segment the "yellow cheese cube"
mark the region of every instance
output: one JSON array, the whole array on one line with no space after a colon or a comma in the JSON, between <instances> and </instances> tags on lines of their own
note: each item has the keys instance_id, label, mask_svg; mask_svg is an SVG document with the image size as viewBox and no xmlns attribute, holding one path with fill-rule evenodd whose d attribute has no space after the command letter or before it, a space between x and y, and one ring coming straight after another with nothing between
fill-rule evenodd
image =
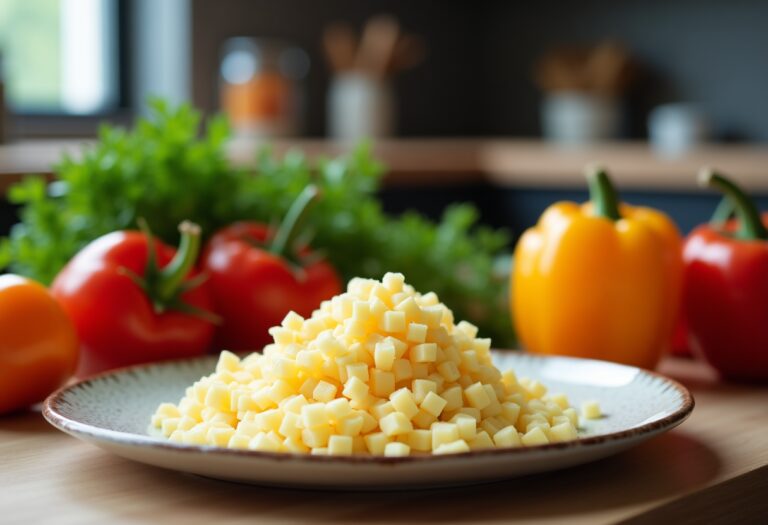
<instances>
[{"instance_id":1,"label":"yellow cheese cube","mask_svg":"<svg viewBox=\"0 0 768 525\"><path fill-rule=\"evenodd\" d=\"M439 328L443 317L443 312L444 308L439 305L430 305L421 307L422 313L422 322L429 328Z\"/></svg>"},{"instance_id":2,"label":"yellow cheese cube","mask_svg":"<svg viewBox=\"0 0 768 525\"><path fill-rule=\"evenodd\" d=\"M442 444L433 450L433 453L438 455L447 454L453 454L466 452L470 451L470 447L464 440L459 439L450 443L446 443Z\"/></svg>"},{"instance_id":3,"label":"yellow cheese cube","mask_svg":"<svg viewBox=\"0 0 768 525\"><path fill-rule=\"evenodd\" d=\"M432 446L433 452L441 445L454 442L459 439L459 431L457 425L453 423L441 422L436 422L431 425L432 439Z\"/></svg>"},{"instance_id":4,"label":"yellow cheese cube","mask_svg":"<svg viewBox=\"0 0 768 525\"><path fill-rule=\"evenodd\" d=\"M351 455L353 451L353 442L352 437L344 435L330 435L328 442L328 455Z\"/></svg>"},{"instance_id":5,"label":"yellow cheese cube","mask_svg":"<svg viewBox=\"0 0 768 525\"><path fill-rule=\"evenodd\" d=\"M461 375L457 365L452 361L448 360L439 364L437 367L438 372L441 374L446 381L453 382L457 380Z\"/></svg>"},{"instance_id":6,"label":"yellow cheese cube","mask_svg":"<svg viewBox=\"0 0 768 525\"><path fill-rule=\"evenodd\" d=\"M312 428L304 428L301 432L301 438L304 444L312 448L322 447L326 447L331 433L331 428L326 425L324 426L319 426Z\"/></svg>"},{"instance_id":7,"label":"yellow cheese cube","mask_svg":"<svg viewBox=\"0 0 768 525\"><path fill-rule=\"evenodd\" d=\"M302 350L297 353L295 363L300 367L313 374L317 374L321 369L323 362L323 354L318 350Z\"/></svg>"},{"instance_id":8,"label":"yellow cheese cube","mask_svg":"<svg viewBox=\"0 0 768 525\"><path fill-rule=\"evenodd\" d=\"M350 415L352 410L349 401L345 398L337 398L326 403L326 411L329 417L335 421L338 421Z\"/></svg>"},{"instance_id":9,"label":"yellow cheese cube","mask_svg":"<svg viewBox=\"0 0 768 525\"><path fill-rule=\"evenodd\" d=\"M225 371L234 372L240 369L240 358L233 353L225 350L220 353L218 361L216 367L216 372L223 372Z\"/></svg>"},{"instance_id":10,"label":"yellow cheese cube","mask_svg":"<svg viewBox=\"0 0 768 525\"><path fill-rule=\"evenodd\" d=\"M464 390L464 396L471 407L481 410L491 404L491 401L486 390L480 382L476 382Z\"/></svg>"},{"instance_id":11,"label":"yellow cheese cube","mask_svg":"<svg viewBox=\"0 0 768 525\"><path fill-rule=\"evenodd\" d=\"M352 400L363 400L367 398L369 390L368 385L356 376L351 376L349 380L345 384L344 388L342 392L344 396Z\"/></svg>"},{"instance_id":12,"label":"yellow cheese cube","mask_svg":"<svg viewBox=\"0 0 768 525\"><path fill-rule=\"evenodd\" d=\"M419 412L419 408L414 400L412 393L406 388L402 388L390 394L390 401L391 405L395 410L404 414L408 419L412 419Z\"/></svg>"},{"instance_id":13,"label":"yellow cheese cube","mask_svg":"<svg viewBox=\"0 0 768 525\"><path fill-rule=\"evenodd\" d=\"M310 448L294 436L289 436L284 439L282 443L284 449L289 452L296 453L306 453L310 451Z\"/></svg>"},{"instance_id":14,"label":"yellow cheese cube","mask_svg":"<svg viewBox=\"0 0 768 525\"><path fill-rule=\"evenodd\" d=\"M209 429L206 438L208 443L215 446L223 447L227 446L231 438L235 434L235 430L231 428L222 428L214 427Z\"/></svg>"},{"instance_id":15,"label":"yellow cheese cube","mask_svg":"<svg viewBox=\"0 0 768 525\"><path fill-rule=\"evenodd\" d=\"M382 284L392 293L396 293L402 291L405 280L404 274L400 273L386 272L382 279Z\"/></svg>"},{"instance_id":16,"label":"yellow cheese cube","mask_svg":"<svg viewBox=\"0 0 768 525\"><path fill-rule=\"evenodd\" d=\"M419 363L435 362L437 358L437 345L434 343L424 343L413 346L410 351L410 356L412 362Z\"/></svg>"},{"instance_id":17,"label":"yellow cheese cube","mask_svg":"<svg viewBox=\"0 0 768 525\"><path fill-rule=\"evenodd\" d=\"M481 428L487 432L491 437L495 435L495 433L502 429L506 425L494 417L489 417L482 420L480 424Z\"/></svg>"},{"instance_id":18,"label":"yellow cheese cube","mask_svg":"<svg viewBox=\"0 0 768 525\"><path fill-rule=\"evenodd\" d=\"M425 379L415 379L412 383L412 390L414 399L417 403L421 403L426 397L429 392L437 393L437 384L433 381Z\"/></svg>"},{"instance_id":19,"label":"yellow cheese cube","mask_svg":"<svg viewBox=\"0 0 768 525\"><path fill-rule=\"evenodd\" d=\"M369 375L368 366L363 363L355 363L346 365L346 370L348 378L352 378L355 377L361 381L367 383L369 380Z\"/></svg>"},{"instance_id":20,"label":"yellow cheese cube","mask_svg":"<svg viewBox=\"0 0 768 525\"><path fill-rule=\"evenodd\" d=\"M185 431L189 430L195 426L199 421L186 415L180 418L176 430Z\"/></svg>"},{"instance_id":21,"label":"yellow cheese cube","mask_svg":"<svg viewBox=\"0 0 768 525\"><path fill-rule=\"evenodd\" d=\"M294 343L296 334L294 331L280 327L275 327L269 328L268 332L272 337L275 344L282 345L286 345Z\"/></svg>"},{"instance_id":22,"label":"yellow cheese cube","mask_svg":"<svg viewBox=\"0 0 768 525\"><path fill-rule=\"evenodd\" d=\"M563 422L555 425L550 428L548 434L552 442L570 441L577 438L577 432L575 427L569 422Z\"/></svg>"},{"instance_id":23,"label":"yellow cheese cube","mask_svg":"<svg viewBox=\"0 0 768 525\"><path fill-rule=\"evenodd\" d=\"M162 420L161 425L161 431L163 435L167 437L171 435L175 431L178 429L179 423L181 418L175 417L169 417Z\"/></svg>"},{"instance_id":24,"label":"yellow cheese cube","mask_svg":"<svg viewBox=\"0 0 768 525\"><path fill-rule=\"evenodd\" d=\"M477 433L475 438L469 443L470 449L475 450L494 448L494 442L485 430L484 430Z\"/></svg>"},{"instance_id":25,"label":"yellow cheese cube","mask_svg":"<svg viewBox=\"0 0 768 525\"><path fill-rule=\"evenodd\" d=\"M302 421L305 428L308 429L319 426L327 425L329 418L324 403L312 403L302 407L301 412Z\"/></svg>"},{"instance_id":26,"label":"yellow cheese cube","mask_svg":"<svg viewBox=\"0 0 768 525\"><path fill-rule=\"evenodd\" d=\"M412 366L410 361L406 359L398 359L394 362L392 370L396 383L402 381L410 379L413 377L413 371Z\"/></svg>"},{"instance_id":27,"label":"yellow cheese cube","mask_svg":"<svg viewBox=\"0 0 768 525\"><path fill-rule=\"evenodd\" d=\"M221 411L228 411L230 408L230 395L228 387L222 383L213 383L208 389L205 398L205 405Z\"/></svg>"},{"instance_id":28,"label":"yellow cheese cube","mask_svg":"<svg viewBox=\"0 0 768 525\"><path fill-rule=\"evenodd\" d=\"M408 328L406 336L406 340L410 342L417 343L424 343L426 339L427 331L427 325L419 323L412 322L408 324Z\"/></svg>"},{"instance_id":29,"label":"yellow cheese cube","mask_svg":"<svg viewBox=\"0 0 768 525\"><path fill-rule=\"evenodd\" d=\"M373 416L379 420L384 417L396 411L396 410L390 401L382 401L375 404L371 407L370 412Z\"/></svg>"},{"instance_id":30,"label":"yellow cheese cube","mask_svg":"<svg viewBox=\"0 0 768 525\"><path fill-rule=\"evenodd\" d=\"M464 414L468 415L472 417L479 423L482 419L480 410L470 407L463 407L458 410L458 413Z\"/></svg>"},{"instance_id":31,"label":"yellow cheese cube","mask_svg":"<svg viewBox=\"0 0 768 525\"><path fill-rule=\"evenodd\" d=\"M375 344L374 360L376 368L385 371L391 371L395 360L395 348L389 341L383 341Z\"/></svg>"},{"instance_id":32,"label":"yellow cheese cube","mask_svg":"<svg viewBox=\"0 0 768 525\"><path fill-rule=\"evenodd\" d=\"M269 389L268 394L269 398L276 404L287 397L294 395L296 392L292 386L288 382L283 379L277 379Z\"/></svg>"},{"instance_id":33,"label":"yellow cheese cube","mask_svg":"<svg viewBox=\"0 0 768 525\"><path fill-rule=\"evenodd\" d=\"M290 437L298 440L300 437L303 424L300 417L294 413L288 412L283 414L283 418L278 429L278 432L285 437Z\"/></svg>"},{"instance_id":34,"label":"yellow cheese cube","mask_svg":"<svg viewBox=\"0 0 768 525\"><path fill-rule=\"evenodd\" d=\"M420 322L422 316L421 309L411 296L396 305L395 310L403 313L410 322Z\"/></svg>"},{"instance_id":35,"label":"yellow cheese cube","mask_svg":"<svg viewBox=\"0 0 768 525\"><path fill-rule=\"evenodd\" d=\"M313 398L318 401L326 403L334 399L336 395L337 387L330 383L320 380L316 386L313 391Z\"/></svg>"},{"instance_id":36,"label":"yellow cheese cube","mask_svg":"<svg viewBox=\"0 0 768 525\"><path fill-rule=\"evenodd\" d=\"M251 438L250 436L243 434L236 433L231 436L229 441L227 444L227 448L240 449L248 449Z\"/></svg>"},{"instance_id":37,"label":"yellow cheese cube","mask_svg":"<svg viewBox=\"0 0 768 525\"><path fill-rule=\"evenodd\" d=\"M279 406L283 411L287 412L291 412L295 414L300 414L302 407L308 404L307 398L301 394L296 395L285 398L280 402Z\"/></svg>"},{"instance_id":38,"label":"yellow cheese cube","mask_svg":"<svg viewBox=\"0 0 768 525\"><path fill-rule=\"evenodd\" d=\"M340 420L338 420L335 426L338 434L349 436L358 436L362 430L364 422L363 416L358 414L351 414Z\"/></svg>"},{"instance_id":39,"label":"yellow cheese cube","mask_svg":"<svg viewBox=\"0 0 768 525\"><path fill-rule=\"evenodd\" d=\"M402 457L410 455L410 448L407 444L399 442L390 442L385 445L384 454L385 456L394 457Z\"/></svg>"},{"instance_id":40,"label":"yellow cheese cube","mask_svg":"<svg viewBox=\"0 0 768 525\"><path fill-rule=\"evenodd\" d=\"M365 436L364 435L364 439L368 452L373 455L384 455L386 444L390 442L390 439L382 432L378 432L376 433L372 433Z\"/></svg>"},{"instance_id":41,"label":"yellow cheese cube","mask_svg":"<svg viewBox=\"0 0 768 525\"><path fill-rule=\"evenodd\" d=\"M412 363L412 375L414 379L426 379L429 375L429 365L426 363Z\"/></svg>"},{"instance_id":42,"label":"yellow cheese cube","mask_svg":"<svg viewBox=\"0 0 768 525\"><path fill-rule=\"evenodd\" d=\"M372 415L365 411L357 412L363 419L363 425L361 431L361 433L367 434L378 428L379 423Z\"/></svg>"},{"instance_id":43,"label":"yellow cheese cube","mask_svg":"<svg viewBox=\"0 0 768 525\"><path fill-rule=\"evenodd\" d=\"M388 436L394 436L407 433L413 431L413 426L410 420L402 413L398 412L394 412L385 416L379 420L379 425L383 433Z\"/></svg>"},{"instance_id":44,"label":"yellow cheese cube","mask_svg":"<svg viewBox=\"0 0 768 525\"><path fill-rule=\"evenodd\" d=\"M420 408L426 412L438 418L445 407L447 403L442 397L430 391L427 394L424 399L420 404Z\"/></svg>"},{"instance_id":45,"label":"yellow cheese cube","mask_svg":"<svg viewBox=\"0 0 768 525\"><path fill-rule=\"evenodd\" d=\"M404 312L398 311L388 311L384 313L380 327L384 331L390 333L403 333L406 329L406 317Z\"/></svg>"},{"instance_id":46,"label":"yellow cheese cube","mask_svg":"<svg viewBox=\"0 0 768 525\"><path fill-rule=\"evenodd\" d=\"M542 428L537 426L524 434L521 438L522 443L527 446L541 445L549 443L549 440L546 434Z\"/></svg>"},{"instance_id":47,"label":"yellow cheese cube","mask_svg":"<svg viewBox=\"0 0 768 525\"><path fill-rule=\"evenodd\" d=\"M574 408L570 407L563 411L563 415L569 418L573 426L578 428L579 423L579 419L578 412Z\"/></svg>"},{"instance_id":48,"label":"yellow cheese cube","mask_svg":"<svg viewBox=\"0 0 768 525\"><path fill-rule=\"evenodd\" d=\"M328 455L328 451L327 447L316 447L311 449L311 455Z\"/></svg>"},{"instance_id":49,"label":"yellow cheese cube","mask_svg":"<svg viewBox=\"0 0 768 525\"><path fill-rule=\"evenodd\" d=\"M520 405L512 402L505 402L501 404L501 416L511 424L515 424L516 423L520 413Z\"/></svg>"},{"instance_id":50,"label":"yellow cheese cube","mask_svg":"<svg viewBox=\"0 0 768 525\"><path fill-rule=\"evenodd\" d=\"M461 352L461 368L466 372L475 372L478 370L480 365L476 352L472 350Z\"/></svg>"},{"instance_id":51,"label":"yellow cheese cube","mask_svg":"<svg viewBox=\"0 0 768 525\"><path fill-rule=\"evenodd\" d=\"M371 372L371 393L376 396L386 398L394 391L395 387L394 373L377 369L373 369Z\"/></svg>"},{"instance_id":52,"label":"yellow cheese cube","mask_svg":"<svg viewBox=\"0 0 768 525\"><path fill-rule=\"evenodd\" d=\"M498 447L513 447L522 445L519 433L515 427L510 425L501 429L493 435L494 444Z\"/></svg>"},{"instance_id":53,"label":"yellow cheese cube","mask_svg":"<svg viewBox=\"0 0 768 525\"><path fill-rule=\"evenodd\" d=\"M477 430L477 421L472 417L465 414L457 414L452 418L450 422L456 424L459 432L459 437L468 442L476 438Z\"/></svg>"},{"instance_id":54,"label":"yellow cheese cube","mask_svg":"<svg viewBox=\"0 0 768 525\"><path fill-rule=\"evenodd\" d=\"M284 328L294 331L300 331L302 327L305 320L302 316L291 310L284 318L281 324Z\"/></svg>"},{"instance_id":55,"label":"yellow cheese cube","mask_svg":"<svg viewBox=\"0 0 768 525\"><path fill-rule=\"evenodd\" d=\"M271 430L277 430L280 428L284 414L282 410L278 408L279 409L270 409L255 415L254 422L261 431L267 432Z\"/></svg>"},{"instance_id":56,"label":"yellow cheese cube","mask_svg":"<svg viewBox=\"0 0 768 525\"><path fill-rule=\"evenodd\" d=\"M597 401L587 401L582 404L582 415L587 419L598 419L602 417L602 413L599 405Z\"/></svg>"},{"instance_id":57,"label":"yellow cheese cube","mask_svg":"<svg viewBox=\"0 0 768 525\"><path fill-rule=\"evenodd\" d=\"M432 423L436 421L437 417L425 411L420 409L416 416L412 418L413 425L417 428L422 429L427 429L431 428Z\"/></svg>"},{"instance_id":58,"label":"yellow cheese cube","mask_svg":"<svg viewBox=\"0 0 768 525\"><path fill-rule=\"evenodd\" d=\"M248 449L266 452L279 452L283 443L275 439L270 435L266 433L259 433L250 440Z\"/></svg>"},{"instance_id":59,"label":"yellow cheese cube","mask_svg":"<svg viewBox=\"0 0 768 525\"><path fill-rule=\"evenodd\" d=\"M412 450L424 452L432 451L432 434L431 430L425 429L415 429L406 435L406 442Z\"/></svg>"},{"instance_id":60,"label":"yellow cheese cube","mask_svg":"<svg viewBox=\"0 0 768 525\"><path fill-rule=\"evenodd\" d=\"M440 395L446 402L444 409L446 411L452 411L457 410L463 406L463 400L462 389L458 384L444 389Z\"/></svg>"}]
</instances>

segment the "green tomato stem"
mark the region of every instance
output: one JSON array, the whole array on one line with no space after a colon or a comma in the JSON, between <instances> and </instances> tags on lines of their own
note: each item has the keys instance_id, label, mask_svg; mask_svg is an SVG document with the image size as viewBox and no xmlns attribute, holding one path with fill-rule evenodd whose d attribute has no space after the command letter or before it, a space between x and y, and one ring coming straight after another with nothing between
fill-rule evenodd
<instances>
[{"instance_id":1,"label":"green tomato stem","mask_svg":"<svg viewBox=\"0 0 768 525\"><path fill-rule=\"evenodd\" d=\"M201 230L199 226L189 221L184 221L179 226L181 237L179 246L173 259L159 273L155 288L156 298L162 303L167 303L176 297L184 280L196 261L200 250L201 236Z\"/></svg>"},{"instance_id":2,"label":"green tomato stem","mask_svg":"<svg viewBox=\"0 0 768 525\"><path fill-rule=\"evenodd\" d=\"M715 188L722 192L729 199L738 218L739 226L735 237L746 240L768 240L768 231L762 222L760 214L753 200L737 185L731 180L709 168L703 168L699 174L699 186Z\"/></svg>"},{"instance_id":3,"label":"green tomato stem","mask_svg":"<svg viewBox=\"0 0 768 525\"><path fill-rule=\"evenodd\" d=\"M300 233L300 227L312 205L319 198L320 192L316 185L310 184L303 190L292 204L280 226L271 244L269 251L279 256L286 257L288 250L292 249L295 239Z\"/></svg>"},{"instance_id":4,"label":"green tomato stem","mask_svg":"<svg viewBox=\"0 0 768 525\"><path fill-rule=\"evenodd\" d=\"M619 197L605 169L597 166L588 166L585 171L589 189L590 199L594 207L595 215L614 221L618 221L621 217L619 209Z\"/></svg>"}]
</instances>

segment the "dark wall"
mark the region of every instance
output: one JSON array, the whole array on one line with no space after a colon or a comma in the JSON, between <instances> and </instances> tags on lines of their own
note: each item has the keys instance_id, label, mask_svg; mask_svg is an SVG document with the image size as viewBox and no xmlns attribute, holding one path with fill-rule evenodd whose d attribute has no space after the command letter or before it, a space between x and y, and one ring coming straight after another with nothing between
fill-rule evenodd
<instances>
[{"instance_id":1,"label":"dark wall","mask_svg":"<svg viewBox=\"0 0 768 525\"><path fill-rule=\"evenodd\" d=\"M308 50L314 63L308 83L309 98L307 135L321 136L325 128L325 91L329 75L322 60L319 43L322 28L332 20L345 20L360 26L369 15L386 11L398 15L406 29L427 36L431 50L428 60L417 69L401 76L396 83L400 101L400 130L402 135L502 135L533 136L539 134L539 94L530 77L537 58L552 46L565 43L591 43L611 36L623 40L647 68L628 105L629 124L626 136L644 137L647 110L660 102L679 100L699 102L711 117L717 137L768 141L768 1L762 0L592 0L569 1L539 0L534 2L447 0L383 0L362 2L358 0L193 0L193 93L195 103L208 110L215 110L218 55L222 42L231 35L274 36L292 40Z\"/></svg>"}]
</instances>

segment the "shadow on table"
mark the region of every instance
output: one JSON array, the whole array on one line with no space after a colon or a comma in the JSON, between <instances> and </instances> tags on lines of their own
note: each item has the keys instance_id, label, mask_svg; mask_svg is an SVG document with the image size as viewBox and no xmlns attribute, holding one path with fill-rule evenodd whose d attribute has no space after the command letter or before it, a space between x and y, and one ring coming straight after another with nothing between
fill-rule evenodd
<instances>
[{"instance_id":1,"label":"shadow on table","mask_svg":"<svg viewBox=\"0 0 768 525\"><path fill-rule=\"evenodd\" d=\"M85 505L101 506L103 511L113 516L147 518L160 522L167 516L171 521L176 518L172 509L184 509L184 516L192 516L192 522L224 521L249 516L266 520L272 517L281 521L387 522L396 521L455 521L478 522L508 518L541 518L594 513L619 507L640 507L643 503L678 495L703 486L718 475L721 463L714 452L685 432L677 431L659 437L622 454L584 466L502 482L450 489L377 492L341 492L277 489L221 482L140 465L94 450L85 472L73 465L64 488L70 497ZM121 499L97 497L100 473L109 477L110 493L124 494Z\"/></svg>"},{"instance_id":2,"label":"shadow on table","mask_svg":"<svg viewBox=\"0 0 768 525\"><path fill-rule=\"evenodd\" d=\"M55 428L50 425L43 417L39 407L32 407L34 408L3 415L0 415L0 432L19 433L48 433L59 432Z\"/></svg>"}]
</instances>

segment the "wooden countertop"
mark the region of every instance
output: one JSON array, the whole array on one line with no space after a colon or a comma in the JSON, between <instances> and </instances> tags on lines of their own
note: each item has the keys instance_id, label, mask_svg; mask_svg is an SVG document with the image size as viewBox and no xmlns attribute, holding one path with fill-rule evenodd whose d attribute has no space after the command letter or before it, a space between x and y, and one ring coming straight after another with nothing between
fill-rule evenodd
<instances>
[{"instance_id":1,"label":"wooden countertop","mask_svg":"<svg viewBox=\"0 0 768 525\"><path fill-rule=\"evenodd\" d=\"M303 523L380 523L428 521L443 524L508 522L546 524L584 524L621 523L657 525L663 523L760 523L768 513L768 424L768 387L721 384L704 365L685 360L667 359L660 370L685 383L695 395L697 405L690 419L674 430L619 455L581 467L494 484L442 490L372 493L344 493L272 489L215 481L151 467L118 458L57 431L34 412L0 418L0 523L77 524L170 523L174 524Z\"/></svg>"},{"instance_id":2,"label":"wooden countertop","mask_svg":"<svg viewBox=\"0 0 768 525\"><path fill-rule=\"evenodd\" d=\"M497 185L511 187L533 187L584 188L582 169L587 163L598 162L609 167L617 185L624 189L687 191L696 191L696 173L701 166L712 166L723 170L753 192L768 193L768 146L710 145L676 159L668 159L656 156L645 142L615 142L578 149L564 149L541 141L504 139L398 139L378 141L374 148L376 156L390 169L386 182L394 184L449 184L487 180ZM76 155L89 140L39 140L0 146L0 190L25 173L48 173L63 153ZM310 156L333 155L349 149L350 144L321 140L277 140L270 144L275 152L281 153L292 148L299 148ZM256 151L266 143L250 141L233 141L228 149L233 162L246 165L253 162Z\"/></svg>"}]
</instances>

